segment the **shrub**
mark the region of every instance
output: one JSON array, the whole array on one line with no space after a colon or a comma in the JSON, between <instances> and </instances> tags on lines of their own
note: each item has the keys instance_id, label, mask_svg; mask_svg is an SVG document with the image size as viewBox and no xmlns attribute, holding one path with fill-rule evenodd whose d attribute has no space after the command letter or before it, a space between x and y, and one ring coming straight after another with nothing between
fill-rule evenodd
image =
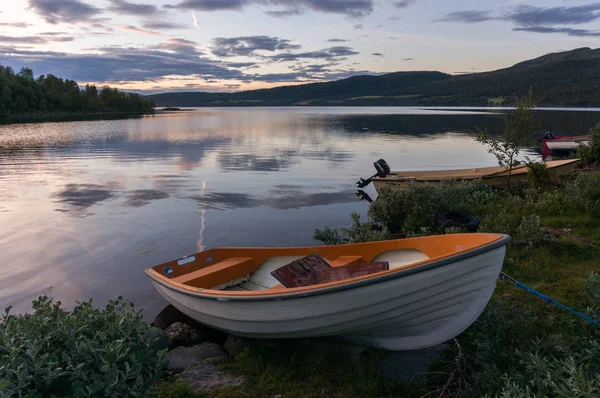
<instances>
[{"instance_id":1,"label":"shrub","mask_svg":"<svg viewBox=\"0 0 600 398\"><path fill-rule=\"evenodd\" d=\"M315 238L328 244L350 243L386 239L388 233L377 230L378 225L384 226L392 233L402 232L409 236L424 235L439 232L433 228L435 214L441 211L463 211L480 219L480 231L509 234L516 240L525 240L533 243L543 241L546 237L541 217L550 216L588 214L600 216L600 173L589 172L575 174L563 180L556 186L545 189L527 188L512 192L493 190L480 181L461 182L447 181L440 184L412 183L402 189L395 189L391 187L381 187L378 199L371 204L368 213L373 222L361 224L357 215L353 216L353 226L342 230L342 234L327 227L315 232Z\"/></svg>"},{"instance_id":2,"label":"shrub","mask_svg":"<svg viewBox=\"0 0 600 398\"><path fill-rule=\"evenodd\" d=\"M546 164L546 163L532 161L526 157L526 166L528 170L527 176L528 178L529 186L533 188L542 189L550 187L552 184L552 182L550 170Z\"/></svg>"},{"instance_id":3,"label":"shrub","mask_svg":"<svg viewBox=\"0 0 600 398\"><path fill-rule=\"evenodd\" d=\"M121 298L112 301L102 310L93 308L91 301L79 303L71 313L61 309L61 303L43 295L33 302L34 314L12 315L9 308L0 319L0 396L7 397L147 397L151 387L163 373L162 352L157 352L154 346L157 336L153 329L143 320L141 312L133 310L133 305Z\"/></svg>"},{"instance_id":4,"label":"shrub","mask_svg":"<svg viewBox=\"0 0 600 398\"><path fill-rule=\"evenodd\" d=\"M448 181L440 184L414 183L403 189L394 189L390 187L381 187L378 199L372 203L369 209L369 215L375 221L387 226L390 231L410 234L421 233L423 228L430 229L433 223L433 219L436 213L447 210L468 212L480 206L495 195L489 188L481 182L462 182Z\"/></svg>"},{"instance_id":5,"label":"shrub","mask_svg":"<svg viewBox=\"0 0 600 398\"><path fill-rule=\"evenodd\" d=\"M565 196L565 203L572 212L586 212L600 217L600 173L579 173L570 181L566 183L564 188Z\"/></svg>"},{"instance_id":6,"label":"shrub","mask_svg":"<svg viewBox=\"0 0 600 398\"><path fill-rule=\"evenodd\" d=\"M352 224L349 228L343 227L341 229L341 233L337 230L326 227L322 230L316 229L313 236L314 239L322 242L327 245L333 245L349 243L356 243L385 240L389 238L389 233L387 229L371 222L360 223L360 214L355 212L351 214L352 220Z\"/></svg>"},{"instance_id":7,"label":"shrub","mask_svg":"<svg viewBox=\"0 0 600 398\"><path fill-rule=\"evenodd\" d=\"M582 159L582 160L585 165L589 165L597 163L600 163L600 122L590 132L590 136L591 140L590 145L585 146L581 146L578 152L577 156Z\"/></svg>"}]
</instances>

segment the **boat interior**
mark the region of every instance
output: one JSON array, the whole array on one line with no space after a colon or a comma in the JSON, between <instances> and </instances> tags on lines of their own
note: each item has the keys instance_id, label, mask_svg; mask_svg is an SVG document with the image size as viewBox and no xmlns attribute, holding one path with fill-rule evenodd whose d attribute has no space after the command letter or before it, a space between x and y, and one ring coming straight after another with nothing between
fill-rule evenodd
<instances>
[{"instance_id":1,"label":"boat interior","mask_svg":"<svg viewBox=\"0 0 600 398\"><path fill-rule=\"evenodd\" d=\"M226 292L230 294L261 294L280 293L293 290L317 288L322 285L294 288L285 288L270 272L311 254L317 254L325 259L331 267L352 267L357 265L378 262L388 262L389 270L351 279L360 279L417 266L461 252L483 246L499 239L501 235L491 234L455 234L356 244L297 248L222 248L209 250L153 267L147 270L150 275L171 285L193 291L204 290ZM338 281L326 284L344 283L348 281Z\"/></svg>"}]
</instances>

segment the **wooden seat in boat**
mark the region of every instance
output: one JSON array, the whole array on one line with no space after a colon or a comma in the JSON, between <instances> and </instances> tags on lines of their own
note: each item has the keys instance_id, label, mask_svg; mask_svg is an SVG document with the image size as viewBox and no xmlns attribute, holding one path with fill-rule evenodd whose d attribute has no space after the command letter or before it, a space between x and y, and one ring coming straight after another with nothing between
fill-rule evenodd
<instances>
[{"instance_id":1,"label":"wooden seat in boat","mask_svg":"<svg viewBox=\"0 0 600 398\"><path fill-rule=\"evenodd\" d=\"M361 256L341 256L338 258L330 262L331 267L342 267L350 265L355 265L360 263L364 261L363 257Z\"/></svg>"},{"instance_id":2,"label":"wooden seat in boat","mask_svg":"<svg viewBox=\"0 0 600 398\"><path fill-rule=\"evenodd\" d=\"M421 251L413 249L395 249L397 250L392 250L381 253L375 257L372 261L375 262L388 262L390 269L394 269L399 268L413 264L422 261L427 260L431 258Z\"/></svg>"},{"instance_id":3,"label":"wooden seat in boat","mask_svg":"<svg viewBox=\"0 0 600 398\"><path fill-rule=\"evenodd\" d=\"M231 258L183 275L177 277L172 280L176 282L199 288L212 288L220 284L225 279L234 279L244 277L254 270L253 257L240 257L238 258Z\"/></svg>"}]
</instances>

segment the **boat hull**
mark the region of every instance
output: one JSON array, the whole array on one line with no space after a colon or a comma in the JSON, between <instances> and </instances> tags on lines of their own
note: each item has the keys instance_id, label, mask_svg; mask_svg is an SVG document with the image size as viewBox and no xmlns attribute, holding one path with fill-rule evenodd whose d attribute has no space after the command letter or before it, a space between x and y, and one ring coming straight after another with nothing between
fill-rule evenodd
<instances>
[{"instance_id":1,"label":"boat hull","mask_svg":"<svg viewBox=\"0 0 600 398\"><path fill-rule=\"evenodd\" d=\"M590 145L590 140L548 140L544 142L548 148L552 150L574 150L578 149L582 145Z\"/></svg>"},{"instance_id":2,"label":"boat hull","mask_svg":"<svg viewBox=\"0 0 600 398\"><path fill-rule=\"evenodd\" d=\"M206 295L191 293L153 279L153 283L158 292L170 303L185 314L200 322L236 335L258 338L296 338L330 336L342 336L357 343L393 350L415 350L437 345L458 335L476 320L485 307L493 292L503 263L507 243L489 250L419 272L413 272L405 276L386 279L376 283L359 284L355 287L322 292L318 294L308 293L291 297L278 296L256 299L221 296L217 298Z\"/></svg>"}]
</instances>

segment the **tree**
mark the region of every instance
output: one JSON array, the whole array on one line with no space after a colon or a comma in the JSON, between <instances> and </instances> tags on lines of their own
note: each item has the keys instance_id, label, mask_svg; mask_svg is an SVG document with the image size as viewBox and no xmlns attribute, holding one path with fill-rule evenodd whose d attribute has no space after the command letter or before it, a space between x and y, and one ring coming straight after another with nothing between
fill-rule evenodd
<instances>
[{"instance_id":1,"label":"tree","mask_svg":"<svg viewBox=\"0 0 600 398\"><path fill-rule=\"evenodd\" d=\"M33 70L29 68L23 66L18 74L18 76L33 80L34 78Z\"/></svg>"},{"instance_id":2,"label":"tree","mask_svg":"<svg viewBox=\"0 0 600 398\"><path fill-rule=\"evenodd\" d=\"M30 68L23 67L19 73L15 74L12 68L0 65L0 118L2 122L8 121L12 118L18 116L22 119L30 114L39 113L56 112L74 114L83 114L87 112L124 113L152 113L154 104L140 95L123 93L116 89L105 86L100 93L96 86L88 85L84 88L79 87L78 83L73 80L60 78L51 74L41 75L35 80L33 72Z\"/></svg>"},{"instance_id":3,"label":"tree","mask_svg":"<svg viewBox=\"0 0 600 398\"><path fill-rule=\"evenodd\" d=\"M476 137L477 141L488 146L488 152L496 156L500 166L508 167L507 186L509 191L511 187L510 182L513 168L520 163L517 159L521 149L534 143L539 126L539 122L535 119L534 112L535 103L533 99L533 94L531 89L526 97L517 97L515 101L516 107L508 116L504 118L504 131L499 135L492 135L485 131L479 133Z\"/></svg>"}]
</instances>

